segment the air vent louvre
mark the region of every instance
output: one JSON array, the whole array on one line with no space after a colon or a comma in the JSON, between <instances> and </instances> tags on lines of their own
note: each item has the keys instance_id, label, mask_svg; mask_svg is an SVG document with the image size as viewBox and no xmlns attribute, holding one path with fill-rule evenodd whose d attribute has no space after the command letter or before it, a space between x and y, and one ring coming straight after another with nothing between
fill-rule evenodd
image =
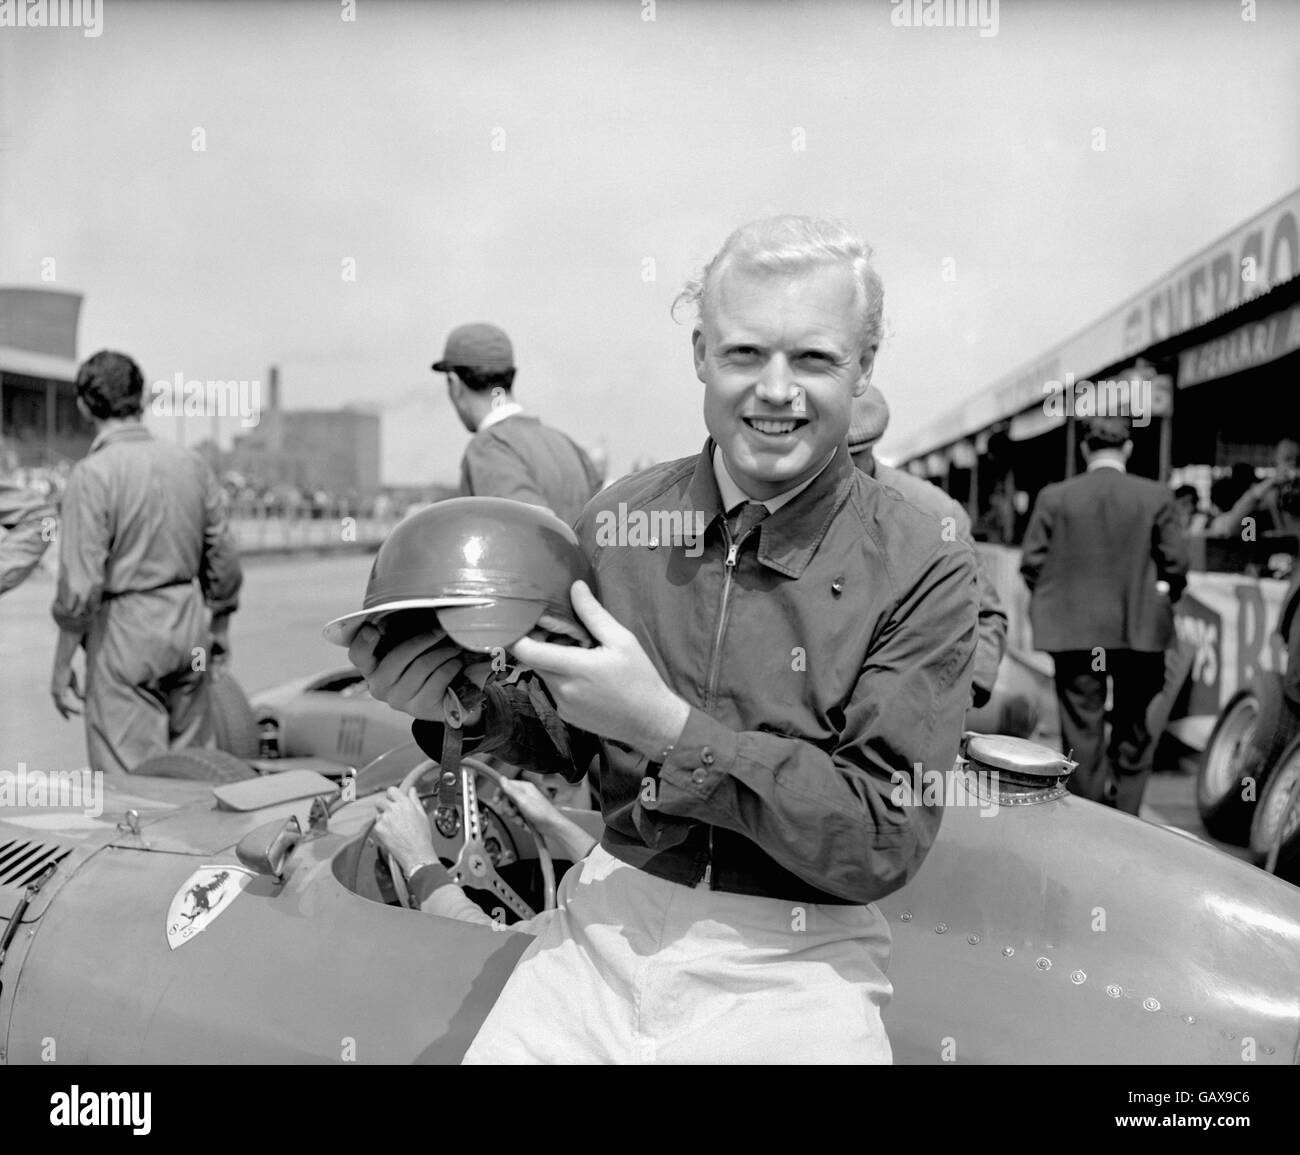
<instances>
[{"instance_id":1,"label":"air vent louvre","mask_svg":"<svg viewBox=\"0 0 1300 1155\"><path fill-rule=\"evenodd\" d=\"M0 886L22 888L33 882L48 865L60 862L71 853L70 849L57 843L19 840L10 840L0 844Z\"/></svg>"}]
</instances>

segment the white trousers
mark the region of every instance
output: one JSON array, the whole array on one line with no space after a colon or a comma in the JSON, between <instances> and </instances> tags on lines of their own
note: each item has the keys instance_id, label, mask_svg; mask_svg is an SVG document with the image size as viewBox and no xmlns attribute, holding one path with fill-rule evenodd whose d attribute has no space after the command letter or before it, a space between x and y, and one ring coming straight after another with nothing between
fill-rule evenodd
<instances>
[{"instance_id":1,"label":"white trousers","mask_svg":"<svg viewBox=\"0 0 1300 1155\"><path fill-rule=\"evenodd\" d=\"M557 909L539 916L531 929L536 935L464 1058L470 1064L751 1063L890 1063L892 1054L880 1015L893 990L886 976L891 940L887 921L874 906L801 905L782 900L725 893L668 882L619 861L599 846L560 883Z\"/></svg>"}]
</instances>

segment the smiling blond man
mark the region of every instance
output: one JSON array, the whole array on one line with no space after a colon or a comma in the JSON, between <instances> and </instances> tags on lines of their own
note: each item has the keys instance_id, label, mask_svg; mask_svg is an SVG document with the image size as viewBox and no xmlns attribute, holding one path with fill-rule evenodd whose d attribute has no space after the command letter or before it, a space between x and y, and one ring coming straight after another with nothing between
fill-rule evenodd
<instances>
[{"instance_id":1,"label":"smiling blond man","mask_svg":"<svg viewBox=\"0 0 1300 1155\"><path fill-rule=\"evenodd\" d=\"M969 696L977 617L976 571L969 546L946 540L938 521L854 468L846 446L852 400L866 389L880 340L882 292L865 243L843 227L800 217L776 217L739 228L682 296L699 311L691 342L709 436L700 454L628 476L593 498L575 526L598 579L600 602L582 582L572 588L574 606L599 644L586 650L525 638L513 651L546 684L559 718L538 717L539 696L518 685L489 685L484 707L469 729L483 750L576 780L598 755L605 838L560 887L559 909L526 952L466 1057L469 1062L889 1062L891 1054L880 1013L888 998L889 927L874 902L903 885L919 868L939 828L939 808L896 804L893 776L952 767ZM376 664L373 631L362 630L350 651L376 696L415 716L414 736L437 756L443 690L462 668L463 657L441 634L410 640ZM638 547L600 546L593 527L620 504L628 511L699 513L705 526L702 551L669 540Z\"/></svg>"}]
</instances>

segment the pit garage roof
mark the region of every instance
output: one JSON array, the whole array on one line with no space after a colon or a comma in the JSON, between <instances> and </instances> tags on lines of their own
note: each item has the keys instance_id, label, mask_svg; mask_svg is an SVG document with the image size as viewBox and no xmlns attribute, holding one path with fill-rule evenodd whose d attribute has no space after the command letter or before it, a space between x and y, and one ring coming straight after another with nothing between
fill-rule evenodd
<instances>
[{"instance_id":1,"label":"pit garage roof","mask_svg":"<svg viewBox=\"0 0 1300 1155\"><path fill-rule=\"evenodd\" d=\"M888 440L881 448L884 459L905 463L960 440L1042 402L1046 382L1063 380L1067 372L1080 379L1204 324L1300 274L1300 191L1298 187L1203 249L1087 327L980 391L968 401L912 433Z\"/></svg>"}]
</instances>

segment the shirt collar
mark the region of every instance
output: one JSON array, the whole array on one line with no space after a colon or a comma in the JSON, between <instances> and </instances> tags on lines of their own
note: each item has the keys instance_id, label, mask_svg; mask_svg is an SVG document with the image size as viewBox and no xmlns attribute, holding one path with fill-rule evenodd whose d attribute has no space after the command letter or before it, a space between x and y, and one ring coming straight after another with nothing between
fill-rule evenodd
<instances>
[{"instance_id":1,"label":"shirt collar","mask_svg":"<svg viewBox=\"0 0 1300 1155\"><path fill-rule=\"evenodd\" d=\"M1088 463L1087 468L1089 472L1099 469L1113 469L1122 473L1126 473L1126 466L1122 460L1118 460L1109 456L1104 457L1095 457Z\"/></svg>"},{"instance_id":2,"label":"shirt collar","mask_svg":"<svg viewBox=\"0 0 1300 1155\"><path fill-rule=\"evenodd\" d=\"M759 562L789 577L797 578L804 572L834 520L834 516L849 498L857 471L850 459L846 440L836 451L826 466L774 513L761 523L757 555ZM714 441L709 437L697 458L694 469L681 497L681 516L695 519L686 524L704 524L706 534L725 517L717 473L713 467Z\"/></svg>"},{"instance_id":3,"label":"shirt collar","mask_svg":"<svg viewBox=\"0 0 1300 1155\"><path fill-rule=\"evenodd\" d=\"M712 463L724 513L732 510L738 505L753 499L743 492L730 473L720 448L715 444L713 448ZM775 496L760 502L767 507L769 515L773 514L791 501L811 485L830 464L836 454L831 453L817 472L798 485Z\"/></svg>"},{"instance_id":4,"label":"shirt collar","mask_svg":"<svg viewBox=\"0 0 1300 1155\"><path fill-rule=\"evenodd\" d=\"M488 414L481 420L476 432L480 432L510 417L517 415L523 411L522 406L514 402L508 402L490 410Z\"/></svg>"},{"instance_id":5,"label":"shirt collar","mask_svg":"<svg viewBox=\"0 0 1300 1155\"><path fill-rule=\"evenodd\" d=\"M152 435L142 423L136 422L132 422L105 429L96 435L91 444L88 453L92 453L107 444L121 440L152 439Z\"/></svg>"}]
</instances>

